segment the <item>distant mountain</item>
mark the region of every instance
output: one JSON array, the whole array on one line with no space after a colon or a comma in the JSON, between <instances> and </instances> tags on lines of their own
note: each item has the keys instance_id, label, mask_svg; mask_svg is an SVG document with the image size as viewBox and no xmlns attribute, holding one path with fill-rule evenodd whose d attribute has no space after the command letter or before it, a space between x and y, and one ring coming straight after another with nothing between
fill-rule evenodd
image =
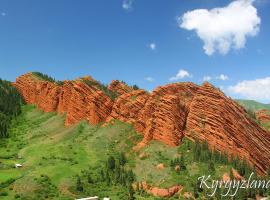
<instances>
[{"instance_id":1,"label":"distant mountain","mask_svg":"<svg viewBox=\"0 0 270 200\"><path fill-rule=\"evenodd\" d=\"M256 111L260 110L265 109L270 111L270 104L265 104L252 100L236 99L236 101L246 109L249 110Z\"/></svg>"}]
</instances>

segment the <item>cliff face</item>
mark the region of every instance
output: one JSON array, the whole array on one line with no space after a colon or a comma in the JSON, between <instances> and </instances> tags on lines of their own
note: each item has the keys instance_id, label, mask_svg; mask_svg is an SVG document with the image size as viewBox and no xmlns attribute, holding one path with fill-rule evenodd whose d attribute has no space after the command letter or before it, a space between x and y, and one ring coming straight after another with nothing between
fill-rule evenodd
<instances>
[{"instance_id":1,"label":"cliff face","mask_svg":"<svg viewBox=\"0 0 270 200\"><path fill-rule=\"evenodd\" d=\"M270 133L264 130L254 121L248 117L244 109L231 99L227 97L221 92L208 83L206 83L199 89L190 106L190 111L187 119L186 136L192 139L198 139L202 141L207 140L210 147L214 148L223 152L228 152L229 155L238 155L241 159L246 159L255 165L259 171L266 171L270 164Z\"/></svg>"},{"instance_id":2,"label":"cliff face","mask_svg":"<svg viewBox=\"0 0 270 200\"><path fill-rule=\"evenodd\" d=\"M139 116L138 122L141 126L140 127L134 126L139 131L143 131L145 138L144 136L145 143L153 139L162 141L170 145L177 146L181 141L181 139L184 135L184 131L186 123L186 118L188 114L189 110L189 105L197 88L196 84L188 83L177 83L159 87L150 94L148 99L144 107ZM142 128L142 130L139 129Z\"/></svg>"},{"instance_id":3,"label":"cliff face","mask_svg":"<svg viewBox=\"0 0 270 200\"><path fill-rule=\"evenodd\" d=\"M17 78L14 84L19 90L27 103L37 105L37 107L47 112L55 111L62 114L66 113L65 125L72 125L82 120L86 120L91 124L97 124L101 122L109 122L114 119L120 120L134 125L135 129L145 137L141 144L146 144L152 140L158 140L172 146L179 145L183 137L187 137L193 140L207 141L210 147L220 151L226 152L230 155L237 155L241 158L246 159L256 167L260 173L264 173L270 165L270 133L261 128L256 122L249 118L245 110L231 99L227 97L220 91L207 83L201 86L198 86L192 83L176 83L156 88L151 94L142 90L135 90L123 83L118 81L113 81L108 88L112 91L117 92L120 96L113 100L97 86L98 82L89 77L72 81L66 81L60 86L54 83L39 80L30 73Z\"/></svg>"},{"instance_id":4,"label":"cliff face","mask_svg":"<svg viewBox=\"0 0 270 200\"><path fill-rule=\"evenodd\" d=\"M105 94L101 91L96 88L95 85L92 86L85 83L82 78L75 81L65 81L62 86L50 82L44 81L38 79L30 73L28 73L16 79L15 85L21 93L25 100L29 104L36 104L37 107L46 112L50 112L55 111L62 114L66 112L66 119L65 124L70 125L74 124L82 120L86 120L92 124L97 124L104 121L108 117L111 112L113 101ZM88 78L84 78L87 80Z\"/></svg>"},{"instance_id":5,"label":"cliff face","mask_svg":"<svg viewBox=\"0 0 270 200\"><path fill-rule=\"evenodd\" d=\"M109 86L108 89L113 91L121 95L132 91L134 90L123 82L117 80L113 80Z\"/></svg>"}]
</instances>

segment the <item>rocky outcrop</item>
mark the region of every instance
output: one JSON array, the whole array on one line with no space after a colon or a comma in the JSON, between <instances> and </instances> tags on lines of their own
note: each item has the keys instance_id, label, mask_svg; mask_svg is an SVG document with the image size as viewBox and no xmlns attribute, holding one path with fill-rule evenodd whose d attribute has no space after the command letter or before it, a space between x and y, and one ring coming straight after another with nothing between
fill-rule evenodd
<instances>
[{"instance_id":1,"label":"rocky outcrop","mask_svg":"<svg viewBox=\"0 0 270 200\"><path fill-rule=\"evenodd\" d=\"M123 82L117 80L113 80L109 86L108 85L108 89L115 92L120 95L131 92L132 91L133 91L132 87L130 87L126 84Z\"/></svg>"},{"instance_id":2,"label":"rocky outcrop","mask_svg":"<svg viewBox=\"0 0 270 200\"><path fill-rule=\"evenodd\" d=\"M144 135L144 139L133 149L137 150L145 145L152 140L158 140L172 146L179 145L183 137L187 137L192 140L207 141L210 147L219 151L226 152L231 156L237 156L248 161L255 166L259 173L265 173L270 165L270 133L263 129L252 119L248 115L245 110L231 99L227 97L220 91L208 83L199 86L192 83L175 83L156 88L153 92L149 93L143 90L135 90L123 83L118 81L113 81L108 88L101 87L98 82L90 77L81 78L74 81L64 81L62 85L41 80L30 73L19 77L14 84L19 90L27 103L37 105L37 107L47 112L55 111L61 114L66 113L66 125L72 125L82 120L86 120L91 124L97 124L103 122L109 122L115 119L132 124L137 132ZM111 99L106 91L109 87L109 91L117 92L119 95L115 100Z\"/></svg>"},{"instance_id":3,"label":"rocky outcrop","mask_svg":"<svg viewBox=\"0 0 270 200\"><path fill-rule=\"evenodd\" d=\"M249 118L245 110L234 101L226 96L220 91L208 83L205 83L197 92L190 105L190 111L187 120L187 125L185 133L185 136L193 140L207 141L210 147L234 156L238 155L241 159L245 159L249 161L257 168L259 172L265 172L270 165L270 134L259 126L256 122Z\"/></svg>"},{"instance_id":4,"label":"rocky outcrop","mask_svg":"<svg viewBox=\"0 0 270 200\"><path fill-rule=\"evenodd\" d=\"M270 111L265 109L261 109L263 110L259 110L255 112L255 115L256 119L263 123L265 123L270 122Z\"/></svg>"},{"instance_id":5,"label":"rocky outcrop","mask_svg":"<svg viewBox=\"0 0 270 200\"><path fill-rule=\"evenodd\" d=\"M104 121L108 117L111 112L113 101L109 97L96 87L98 83L90 77L80 79L73 81L64 81L64 85L58 85L55 83L41 80L36 77L31 73L28 73L16 79L15 85L21 93L25 100L29 104L35 104L37 107L45 112L51 112L55 111L61 114L66 113L66 119L65 124L70 125L74 124L82 120L86 120L92 124L97 124ZM90 81L94 81L96 84L91 85L87 84L86 80Z\"/></svg>"},{"instance_id":6,"label":"rocky outcrop","mask_svg":"<svg viewBox=\"0 0 270 200\"><path fill-rule=\"evenodd\" d=\"M151 140L159 140L169 145L175 146L179 144L184 136L184 131L186 124L186 119L189 112L189 106L198 87L192 83L176 83L160 87L154 90L150 95L143 109L140 113L138 117L138 123L135 127L137 131L142 131L144 134L144 142L148 143L147 142Z\"/></svg>"},{"instance_id":7,"label":"rocky outcrop","mask_svg":"<svg viewBox=\"0 0 270 200\"><path fill-rule=\"evenodd\" d=\"M154 196L159 197L168 198L173 196L179 192L183 189L183 187L179 185L173 186L169 188L165 188L153 187L148 184L145 182L140 182L142 183L138 184L141 188L142 189L148 193ZM136 190L138 186L136 185L133 186Z\"/></svg>"}]
</instances>

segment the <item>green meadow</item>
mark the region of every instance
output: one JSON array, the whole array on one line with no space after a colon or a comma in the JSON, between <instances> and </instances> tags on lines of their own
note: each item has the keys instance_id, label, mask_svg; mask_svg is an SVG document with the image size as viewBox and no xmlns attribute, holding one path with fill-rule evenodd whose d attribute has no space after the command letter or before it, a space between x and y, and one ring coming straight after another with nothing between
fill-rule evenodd
<instances>
[{"instance_id":1,"label":"green meadow","mask_svg":"<svg viewBox=\"0 0 270 200\"><path fill-rule=\"evenodd\" d=\"M98 176L100 169L105 169L106 163L109 156L113 156L117 159L120 152L123 152L127 159L127 163L124 168L133 171L136 177L136 182L146 181L149 185L165 188L179 184L185 187L180 193L189 192L193 193L196 192L198 196L203 196L203 191L197 191L197 178L202 175L211 173L216 178L221 178L225 172L230 173L231 163L213 160L214 169L210 172L208 159L194 158L196 148L194 143L185 139L179 147L171 147L154 140L137 152L133 152L133 147L142 140L143 136L135 132L131 125L118 121L106 125L102 124L94 126L89 125L87 122L83 121L76 125L68 127L64 127L64 122L65 116L54 113L45 113L35 108L35 106L29 105L22 107L22 114L13 120L9 132L9 138L0 140L0 199L6 200L19 199L72 199L96 195L101 197L108 196L114 199L127 199L128 191L126 187L115 183L107 184L104 182L100 182ZM137 199L161 199L150 195L145 192L141 192L135 191L134 197ZM78 176L81 177L81 184L84 190L77 192L76 185L78 186ZM183 165L179 171L175 170L175 162ZM181 195L177 194L169 199L183 199ZM90 174L94 181L87 180L85 174ZM202 151L201 155L210 155L208 151ZM16 163L22 164L21 168L14 168ZM161 169L156 166L161 164L165 167ZM182 159L180 163L179 158Z\"/></svg>"}]
</instances>

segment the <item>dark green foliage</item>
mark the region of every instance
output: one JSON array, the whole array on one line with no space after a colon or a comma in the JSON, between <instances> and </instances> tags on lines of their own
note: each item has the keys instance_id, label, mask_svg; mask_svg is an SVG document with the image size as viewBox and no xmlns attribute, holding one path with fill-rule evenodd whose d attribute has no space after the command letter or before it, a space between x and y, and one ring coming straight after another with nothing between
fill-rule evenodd
<instances>
[{"instance_id":1,"label":"dark green foliage","mask_svg":"<svg viewBox=\"0 0 270 200\"><path fill-rule=\"evenodd\" d=\"M172 160L171 159L170 165L173 169L174 168L177 166L181 167L180 168L180 170L186 170L186 164L185 166L184 156L183 155L180 157L176 158Z\"/></svg>"},{"instance_id":2,"label":"dark green foliage","mask_svg":"<svg viewBox=\"0 0 270 200\"><path fill-rule=\"evenodd\" d=\"M88 79L82 79L83 82L87 84L87 85L91 87L95 87L103 92L109 97L113 100L117 98L119 95L118 93L113 91L109 90L107 86L99 82L90 80Z\"/></svg>"},{"instance_id":3,"label":"dark green foliage","mask_svg":"<svg viewBox=\"0 0 270 200\"><path fill-rule=\"evenodd\" d=\"M86 196L96 196L104 197L110 194L112 190L116 191L115 190L119 191L119 199L134 199L135 192L133 188L131 188L133 184L136 180L135 174L131 170L127 170L125 164L120 166L120 155L117 159L112 156L109 156L107 162L103 166L91 167L87 170L83 170L80 176L76 176L76 183L75 187L76 191L80 194L84 194Z\"/></svg>"},{"instance_id":4,"label":"dark green foliage","mask_svg":"<svg viewBox=\"0 0 270 200\"><path fill-rule=\"evenodd\" d=\"M0 79L0 138L4 138L8 137L8 128L10 124L12 119L17 116L21 113L21 106L23 103L23 101L20 94L15 87L13 87L11 83Z\"/></svg>"},{"instance_id":5,"label":"dark green foliage","mask_svg":"<svg viewBox=\"0 0 270 200\"><path fill-rule=\"evenodd\" d=\"M215 166L213 162L211 162L213 161L209 162L209 164L208 168L210 173L213 174L215 173Z\"/></svg>"},{"instance_id":6,"label":"dark green foliage","mask_svg":"<svg viewBox=\"0 0 270 200\"><path fill-rule=\"evenodd\" d=\"M114 170L115 168L115 160L113 156L111 156L108 158L107 165L109 170Z\"/></svg>"},{"instance_id":7,"label":"dark green foliage","mask_svg":"<svg viewBox=\"0 0 270 200\"><path fill-rule=\"evenodd\" d=\"M53 78L45 74L38 72L32 72L33 75L42 80L50 82L55 83L60 86L61 85L65 84L64 83L63 81L57 81Z\"/></svg>"},{"instance_id":8,"label":"dark green foliage","mask_svg":"<svg viewBox=\"0 0 270 200\"><path fill-rule=\"evenodd\" d=\"M55 79L45 74L38 72L32 72L33 75L45 81L52 82L54 83L55 81Z\"/></svg>"},{"instance_id":9,"label":"dark green foliage","mask_svg":"<svg viewBox=\"0 0 270 200\"><path fill-rule=\"evenodd\" d=\"M8 187L10 185L15 182L15 179L11 179L13 178L9 179L6 181L1 183L0 185L0 189Z\"/></svg>"},{"instance_id":10,"label":"dark green foliage","mask_svg":"<svg viewBox=\"0 0 270 200\"><path fill-rule=\"evenodd\" d=\"M256 120L256 116L254 110L250 109L247 109L247 111L248 115L251 119Z\"/></svg>"},{"instance_id":11,"label":"dark green foliage","mask_svg":"<svg viewBox=\"0 0 270 200\"><path fill-rule=\"evenodd\" d=\"M77 176L76 187L77 191L82 192L83 191L83 187L80 176Z\"/></svg>"},{"instance_id":12,"label":"dark green foliage","mask_svg":"<svg viewBox=\"0 0 270 200\"><path fill-rule=\"evenodd\" d=\"M122 167L123 166L125 165L127 161L124 153L122 151L119 155L119 163Z\"/></svg>"},{"instance_id":13,"label":"dark green foliage","mask_svg":"<svg viewBox=\"0 0 270 200\"><path fill-rule=\"evenodd\" d=\"M136 90L140 89L136 84L131 87L135 90Z\"/></svg>"},{"instance_id":14,"label":"dark green foliage","mask_svg":"<svg viewBox=\"0 0 270 200\"><path fill-rule=\"evenodd\" d=\"M229 159L228 152L222 153L214 149L213 150L209 149L207 141L205 141L201 143L200 142L196 140L194 145L193 146L193 160L197 162L209 162L209 166L208 166L211 173L215 173L215 164L219 164L223 165L232 164L232 165L239 173L242 176L248 177L252 171L256 171L252 169L251 168L245 159L241 160L240 160L238 156L234 157L231 157L229 161Z\"/></svg>"}]
</instances>

